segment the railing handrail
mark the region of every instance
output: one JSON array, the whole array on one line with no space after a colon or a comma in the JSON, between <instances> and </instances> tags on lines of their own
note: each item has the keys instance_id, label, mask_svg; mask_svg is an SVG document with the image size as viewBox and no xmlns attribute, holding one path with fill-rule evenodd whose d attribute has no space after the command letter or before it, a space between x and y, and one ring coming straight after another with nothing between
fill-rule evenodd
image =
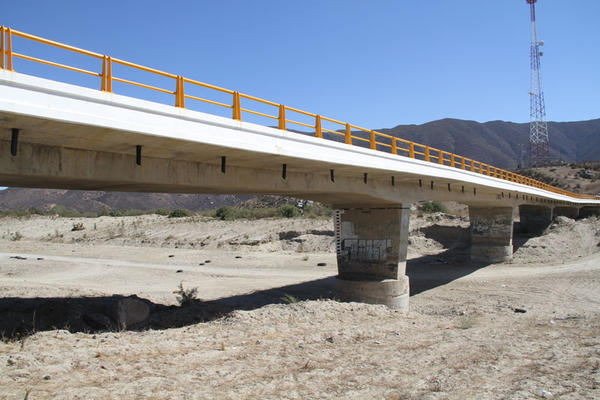
<instances>
[{"instance_id":1,"label":"railing handrail","mask_svg":"<svg viewBox=\"0 0 600 400\"><path fill-rule=\"evenodd\" d=\"M242 112L249 113L279 121L279 129L286 130L288 123L314 129L316 137L323 138L323 131L345 137L345 143L351 145L356 141L369 143L369 147L376 151L382 151L381 148L389 149L392 154L426 161L469 171L521 184L580 199L598 199L598 197L570 192L528 177L440 149L372 130L324 116L278 103L174 74L65 44L12 29L4 26L0 26L0 69L14 70L13 58L17 58L85 74L101 77L101 91L112 92L113 81L157 91L175 96L175 107L185 108L185 99L195 100L218 106L232 109L232 119L241 120ZM102 60L102 72L99 73L19 53L13 51L12 36L19 37ZM114 76L111 71L113 63L143 71L160 76L176 80L175 91ZM184 83L228 94L233 96L232 105L184 93ZM277 108L278 115L272 115L248 108L241 108L241 98ZM315 119L314 125L286 118L286 110L291 112ZM338 131L322 127L322 120L342 126ZM368 137L357 136L351 131L352 127ZM386 140L388 143L377 140Z\"/></svg>"}]
</instances>

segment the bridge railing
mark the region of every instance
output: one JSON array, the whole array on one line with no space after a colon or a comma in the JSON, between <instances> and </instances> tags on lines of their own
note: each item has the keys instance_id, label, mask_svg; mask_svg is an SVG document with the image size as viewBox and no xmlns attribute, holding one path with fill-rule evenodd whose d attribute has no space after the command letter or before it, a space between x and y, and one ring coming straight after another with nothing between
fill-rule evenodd
<instances>
[{"instance_id":1,"label":"bridge railing","mask_svg":"<svg viewBox=\"0 0 600 400\"><path fill-rule=\"evenodd\" d=\"M193 100L231 110L231 118L241 121L244 114L250 114L276 121L278 129L287 130L291 126L311 129L315 137L327 139L327 135L340 136L340 140L349 145L362 145L376 151L382 151L402 156L448 166L534 187L576 198L589 199L598 199L594 196L574 193L555 187L529 177L524 176L430 146L421 144L281 104L210 84L87 50L68 45L1 26L0 31L0 69L14 71L14 59L25 60L92 76L100 79L100 91L113 92L113 82L144 88L166 94L174 97L173 103L175 107L185 108L186 100ZM98 59L100 72L93 71L20 53L14 50L13 37L17 37ZM113 65L118 65L172 80L174 90L113 75ZM193 87L211 90L232 98L230 103L209 99L191 94L188 90ZM251 104L272 107L272 114L251 108ZM325 122L329 128L324 127Z\"/></svg>"}]
</instances>

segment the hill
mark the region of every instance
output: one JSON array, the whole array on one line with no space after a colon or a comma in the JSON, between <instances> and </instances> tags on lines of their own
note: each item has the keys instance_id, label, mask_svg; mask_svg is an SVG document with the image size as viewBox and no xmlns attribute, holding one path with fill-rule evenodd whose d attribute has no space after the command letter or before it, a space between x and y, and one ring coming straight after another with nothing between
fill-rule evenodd
<instances>
[{"instance_id":1,"label":"hill","mask_svg":"<svg viewBox=\"0 0 600 400\"><path fill-rule=\"evenodd\" d=\"M216 195L194 194L144 193L111 192L97 191L63 190L18 188L9 188L0 192L0 210L23 210L33 207L48 210L57 204L68 209L82 212L93 211L99 211L106 207L112 210L154 210L160 208L170 209L183 208L195 211L217 208L224 205L233 205L253 197L246 195Z\"/></svg>"},{"instance_id":2,"label":"hill","mask_svg":"<svg viewBox=\"0 0 600 400\"><path fill-rule=\"evenodd\" d=\"M483 123L453 119L444 119L420 125L400 125L390 129L382 129L378 131L388 134L435 147L497 166L508 169L514 169L518 166L521 145L526 156L528 147L529 124L498 121L494 121ZM570 162L576 162L600 159L600 119L586 121L574 122L549 122L548 127L550 139L550 151L552 159Z\"/></svg>"}]
</instances>

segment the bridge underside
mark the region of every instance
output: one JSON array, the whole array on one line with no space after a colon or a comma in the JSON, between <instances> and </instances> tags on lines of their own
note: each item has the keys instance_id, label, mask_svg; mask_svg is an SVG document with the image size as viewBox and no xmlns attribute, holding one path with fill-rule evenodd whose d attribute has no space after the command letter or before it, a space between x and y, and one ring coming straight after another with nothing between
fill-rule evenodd
<instances>
[{"instance_id":1,"label":"bridge underside","mask_svg":"<svg viewBox=\"0 0 600 400\"><path fill-rule=\"evenodd\" d=\"M414 201L443 192L444 197L470 204L471 218L475 223L472 230L473 244L472 256L474 260L491 262L504 261L512 255L512 223L513 207L489 208L485 194L479 202L475 194L463 192L459 186L451 186L455 191L448 191L448 185L419 185L413 178L411 183L400 180L392 182L379 175L374 178L339 176L324 172L310 173L287 171L284 178L281 170L251 168L202 162L163 159L144 156L138 166L134 154L112 153L19 142L16 156L7 156L11 151L11 142L0 140L0 181L3 185L98 190L193 193L257 193L282 194L311 199L331 204L336 208L335 228L337 245L339 275L337 281L338 296L343 299L381 304L404 310L408 309L409 285L405 270L408 241L410 206Z\"/></svg>"}]
</instances>

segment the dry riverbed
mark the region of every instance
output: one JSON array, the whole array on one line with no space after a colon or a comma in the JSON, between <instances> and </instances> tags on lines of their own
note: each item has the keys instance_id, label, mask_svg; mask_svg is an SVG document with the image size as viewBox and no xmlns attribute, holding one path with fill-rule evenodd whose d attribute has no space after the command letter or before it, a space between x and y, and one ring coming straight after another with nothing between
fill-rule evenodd
<instances>
[{"instance_id":1,"label":"dry riverbed","mask_svg":"<svg viewBox=\"0 0 600 400\"><path fill-rule=\"evenodd\" d=\"M158 216L79 219L41 217L0 219L0 327L5 337L0 343L0 399L212 399L267 398L422 399L589 399L600 398L600 259L598 252L600 221L594 218L578 221L560 218L538 238L516 237L513 263L481 266L468 261L468 220L436 214L412 219L408 271L411 282L411 311L405 315L382 306L336 302L332 285L336 273L332 220L276 219L253 221L216 221L209 219L169 219ZM151 311L148 325L142 329L88 332L67 318L72 310L116 297L134 295L145 300ZM180 307L173 292L181 282L185 289L197 287L199 301ZM68 322L59 329L46 328L55 313L57 322ZM301 301L287 305L281 298L287 296ZM17 327L26 327L27 335L15 334ZM28 307L45 315L27 314Z\"/></svg>"}]
</instances>

